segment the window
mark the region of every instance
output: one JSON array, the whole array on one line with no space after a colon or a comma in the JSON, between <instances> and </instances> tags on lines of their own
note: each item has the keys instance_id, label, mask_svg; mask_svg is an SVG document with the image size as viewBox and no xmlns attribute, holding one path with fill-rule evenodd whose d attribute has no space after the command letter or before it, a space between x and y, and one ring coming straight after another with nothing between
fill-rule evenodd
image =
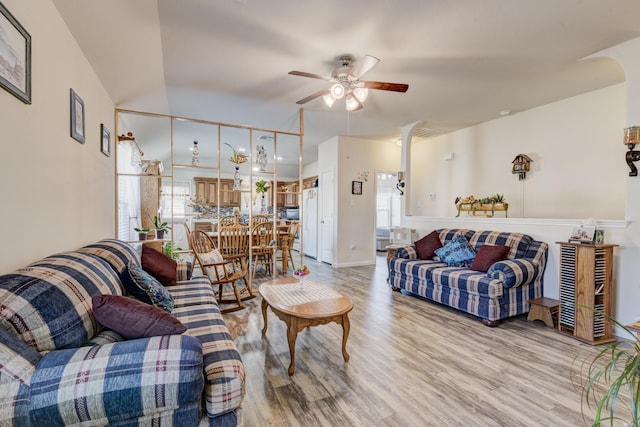
<instances>
[{"instance_id":1,"label":"window","mask_svg":"<svg viewBox=\"0 0 640 427\"><path fill-rule=\"evenodd\" d=\"M190 184L186 181L174 181L172 186L170 181L163 181L161 187L160 208L161 218L166 218L183 219L186 215L190 192Z\"/></svg>"}]
</instances>

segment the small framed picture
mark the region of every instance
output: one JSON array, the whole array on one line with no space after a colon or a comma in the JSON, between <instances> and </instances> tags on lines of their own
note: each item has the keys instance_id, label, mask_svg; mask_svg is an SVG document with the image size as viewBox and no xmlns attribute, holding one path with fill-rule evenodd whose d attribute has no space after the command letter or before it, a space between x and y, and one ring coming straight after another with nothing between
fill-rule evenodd
<instances>
[{"instance_id":1,"label":"small framed picture","mask_svg":"<svg viewBox=\"0 0 640 427\"><path fill-rule=\"evenodd\" d=\"M362 195L362 186L363 182L361 181L352 181L352 194L355 195Z\"/></svg>"},{"instance_id":2,"label":"small framed picture","mask_svg":"<svg viewBox=\"0 0 640 427\"><path fill-rule=\"evenodd\" d=\"M573 227L569 239L569 243L574 241L582 243L592 243L594 239L595 230L595 226L591 226L581 225L582 226Z\"/></svg>"},{"instance_id":3,"label":"small framed picture","mask_svg":"<svg viewBox=\"0 0 640 427\"><path fill-rule=\"evenodd\" d=\"M31 37L29 34L1 2L0 4L0 86L19 99L26 104L31 104Z\"/></svg>"},{"instance_id":4,"label":"small framed picture","mask_svg":"<svg viewBox=\"0 0 640 427\"><path fill-rule=\"evenodd\" d=\"M72 138L83 144L85 143L85 119L84 102L73 89L70 89L70 134Z\"/></svg>"},{"instance_id":5,"label":"small framed picture","mask_svg":"<svg viewBox=\"0 0 640 427\"><path fill-rule=\"evenodd\" d=\"M103 123L102 125L101 123L101 151L105 156L109 157L110 155L110 148L111 144L110 137L110 132Z\"/></svg>"},{"instance_id":6,"label":"small framed picture","mask_svg":"<svg viewBox=\"0 0 640 427\"><path fill-rule=\"evenodd\" d=\"M602 229L596 229L595 232L593 240L594 245L595 244L604 244L604 230Z\"/></svg>"}]
</instances>

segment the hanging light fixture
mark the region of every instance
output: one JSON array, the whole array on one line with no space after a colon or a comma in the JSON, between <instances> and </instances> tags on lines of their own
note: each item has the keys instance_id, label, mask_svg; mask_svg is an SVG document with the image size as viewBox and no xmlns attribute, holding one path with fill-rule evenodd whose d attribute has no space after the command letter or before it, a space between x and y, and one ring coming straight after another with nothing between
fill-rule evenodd
<instances>
[{"instance_id":1,"label":"hanging light fixture","mask_svg":"<svg viewBox=\"0 0 640 427\"><path fill-rule=\"evenodd\" d=\"M345 94L345 89L343 85L339 83L336 83L331 86L330 93L332 97L336 100L343 98Z\"/></svg>"},{"instance_id":2,"label":"hanging light fixture","mask_svg":"<svg viewBox=\"0 0 640 427\"><path fill-rule=\"evenodd\" d=\"M348 94L346 100L346 110L349 111L353 111L357 109L361 105L357 99L351 94Z\"/></svg>"},{"instance_id":3,"label":"hanging light fixture","mask_svg":"<svg viewBox=\"0 0 640 427\"><path fill-rule=\"evenodd\" d=\"M325 103L328 107L332 107L335 102L335 98L332 97L330 93L323 95L323 99Z\"/></svg>"},{"instance_id":4,"label":"hanging light fixture","mask_svg":"<svg viewBox=\"0 0 640 427\"><path fill-rule=\"evenodd\" d=\"M364 87L358 87L353 90L353 95L357 98L360 103L364 102L367 99L368 95L368 89Z\"/></svg>"}]
</instances>

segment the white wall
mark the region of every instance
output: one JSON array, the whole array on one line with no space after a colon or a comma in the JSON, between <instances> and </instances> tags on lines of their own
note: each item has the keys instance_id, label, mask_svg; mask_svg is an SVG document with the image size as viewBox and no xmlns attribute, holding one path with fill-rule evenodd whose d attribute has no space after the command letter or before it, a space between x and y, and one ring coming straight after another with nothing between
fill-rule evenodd
<instances>
[{"instance_id":1,"label":"white wall","mask_svg":"<svg viewBox=\"0 0 640 427\"><path fill-rule=\"evenodd\" d=\"M424 216L455 216L457 212L454 203L455 197L473 195L477 198L489 196L496 193L504 194L509 206L509 217L540 218L578 218L623 219L625 211L625 181L628 171L623 160L622 131L625 119L625 84L619 84L485 123L411 145L412 172L410 178L411 206L408 212ZM512 161L518 153L524 153L534 160L525 180L521 181L511 173ZM454 160L444 160L446 153L455 153ZM429 198L428 194L435 194L436 198Z\"/></svg>"},{"instance_id":2,"label":"white wall","mask_svg":"<svg viewBox=\"0 0 640 427\"><path fill-rule=\"evenodd\" d=\"M375 264L376 257L375 244L375 222L376 200L375 175L376 170L398 170L400 163L400 148L393 142L382 142L358 139L350 137L340 136L319 145L319 173L330 167L336 167L336 183L337 219L335 225L336 233L334 266L340 267ZM352 181L363 181L362 195L352 195ZM329 153L333 151L337 143L337 157L331 160ZM362 172L368 172L368 177L365 182Z\"/></svg>"},{"instance_id":3,"label":"white wall","mask_svg":"<svg viewBox=\"0 0 640 427\"><path fill-rule=\"evenodd\" d=\"M544 296L558 299L559 293L559 241L566 241L572 226L580 225L586 217L596 217L598 227L605 230L605 243L620 245L614 252L614 317L623 324L630 323L640 315L637 302L640 298L638 255L640 251L640 237L633 220L640 216L640 207L636 201L638 197L639 178L628 178L628 168L624 159L626 149L622 143L622 128L640 122L640 114L634 123L625 118L628 109L625 105L629 83L605 88L456 132L443 138L427 150L424 144L410 154L413 167L409 185L417 188L418 193L411 201L417 209L419 199L428 200L423 193L434 191L446 194L445 206L422 215L403 216L403 226L413 228L422 236L435 229L449 227L526 233L549 244L549 254L544 279ZM508 219L496 214L496 218L472 218L463 213L457 218L453 203L456 195L485 196L497 192L505 194L510 206ZM525 211L527 218L516 218L521 212L517 180L510 172L510 163L518 152L533 155L535 162L524 183ZM440 187L422 189L432 180L419 172L431 166L416 167L416 154L434 157L442 180L453 180L455 184L437 182ZM470 167L473 172L460 179L454 176L453 165L442 160L442 153L456 151L456 160L461 159L457 172ZM487 166L488 173L480 174L475 166L491 164L493 158L501 158L497 166ZM525 146L514 136L518 130L524 130ZM572 114L578 114L578 119L573 119Z\"/></svg>"},{"instance_id":4,"label":"white wall","mask_svg":"<svg viewBox=\"0 0 640 427\"><path fill-rule=\"evenodd\" d=\"M2 131L0 146L0 178L3 202L0 212L0 225L4 249L0 258L0 274L6 273L52 253L73 249L101 238L114 236L115 213L114 202L114 157L105 157L100 150L100 124L104 123L112 132L112 154L114 127L114 105L50 0L27 1L21 0L1 0L7 8L30 34L32 39L32 105L25 104L0 88L0 120ZM86 143L82 145L70 137L69 88L74 89L85 102Z\"/></svg>"}]
</instances>

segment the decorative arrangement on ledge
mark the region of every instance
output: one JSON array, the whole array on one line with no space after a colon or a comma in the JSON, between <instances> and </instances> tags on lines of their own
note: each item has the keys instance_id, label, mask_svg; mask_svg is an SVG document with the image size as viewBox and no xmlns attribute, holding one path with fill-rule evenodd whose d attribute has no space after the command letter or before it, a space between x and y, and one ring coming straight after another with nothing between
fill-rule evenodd
<instances>
[{"instance_id":1,"label":"decorative arrangement on ledge","mask_svg":"<svg viewBox=\"0 0 640 427\"><path fill-rule=\"evenodd\" d=\"M459 217L462 211L470 212L470 215L477 216L493 217L496 211L501 211L505 212L505 217L508 217L508 204L504 200L504 195L497 193L491 196L478 199L471 195L464 198L456 197L455 204L458 212L456 217ZM480 215L476 214L481 211Z\"/></svg>"},{"instance_id":2,"label":"decorative arrangement on ledge","mask_svg":"<svg viewBox=\"0 0 640 427\"><path fill-rule=\"evenodd\" d=\"M208 214L212 214L216 213L216 206L210 205L202 198L190 198L188 204L189 207L193 209L193 211L197 213Z\"/></svg>"}]
</instances>

